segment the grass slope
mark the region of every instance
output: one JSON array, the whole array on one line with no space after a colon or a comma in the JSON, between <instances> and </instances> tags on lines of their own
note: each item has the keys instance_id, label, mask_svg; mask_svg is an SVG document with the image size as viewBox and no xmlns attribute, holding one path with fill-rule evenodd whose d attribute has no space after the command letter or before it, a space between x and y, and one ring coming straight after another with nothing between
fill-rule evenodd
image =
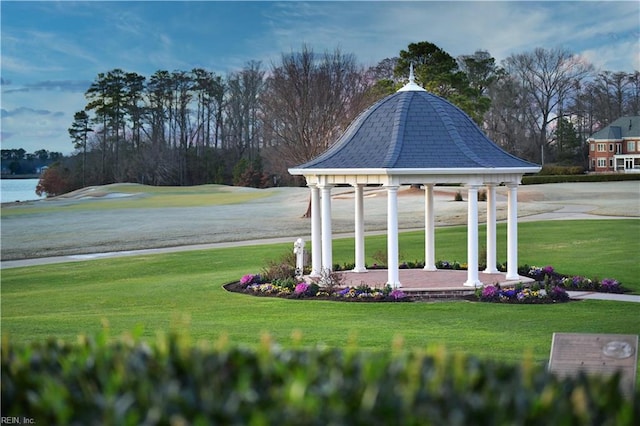
<instances>
[{"instance_id":1,"label":"grass slope","mask_svg":"<svg viewBox=\"0 0 640 426\"><path fill-rule=\"evenodd\" d=\"M2 332L14 341L40 340L51 336L72 341L78 334L96 332L107 322L114 336L140 326L148 339L171 329L188 331L194 339L215 339L227 334L233 343L255 346L261 333L268 333L283 345L301 344L340 346L353 343L366 350L388 349L394 339L402 339L407 347L424 347L431 344L443 344L450 349L484 357L515 361L528 352L539 362L548 359L552 332L640 333L639 306L634 303L599 301L586 301L555 305L518 306L460 302L416 303L349 303L262 298L226 292L221 285L250 272L259 272L269 259L277 259L292 248L282 244L109 259L5 270L2 274ZM524 223L520 225L520 263L555 266L561 272L612 277L638 292L639 267L635 259L639 221L635 220ZM463 227L437 229L437 259L463 260L466 234ZM400 245L408 260L421 258L423 242L421 232L401 234ZM339 262L351 262L353 240L336 240L334 259ZM384 240L383 236L367 238L367 252L373 253ZM504 239L504 230L501 226L498 238Z\"/></svg>"},{"instance_id":2,"label":"grass slope","mask_svg":"<svg viewBox=\"0 0 640 426\"><path fill-rule=\"evenodd\" d=\"M160 187L135 184L114 184L91 188L87 188L56 198L54 206L45 203L25 204L1 209L2 218L12 216L67 211L75 211L110 210L134 208L200 207L205 206L235 204L242 203L271 195L268 191L221 185L203 185L187 187ZM65 198L73 198L72 202L64 204Z\"/></svg>"}]
</instances>

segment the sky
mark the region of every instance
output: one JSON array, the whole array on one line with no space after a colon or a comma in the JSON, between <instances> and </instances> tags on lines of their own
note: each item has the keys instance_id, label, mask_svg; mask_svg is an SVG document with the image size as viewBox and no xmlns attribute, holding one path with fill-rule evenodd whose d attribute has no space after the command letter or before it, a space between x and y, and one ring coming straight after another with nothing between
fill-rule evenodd
<instances>
[{"instance_id":1,"label":"sky","mask_svg":"<svg viewBox=\"0 0 640 426\"><path fill-rule=\"evenodd\" d=\"M199 66L222 76L241 69L249 60L261 61L265 70L278 61L282 54L300 50L304 43L318 53L337 49L355 55L357 62L366 67L375 65L383 59L396 56L411 43L425 41L434 43L454 57L473 53L478 49L488 51L499 63L510 55L532 51L536 48L565 48L589 61L599 70L633 72L640 69L640 1L571 1L567 2L475 1L346 2L186 1L181 2L123 1L60 1L30 2L1 0L0 5L0 118L0 143L3 149L23 148L30 153L42 149L69 154L74 150L67 131L73 120L74 113L83 109L87 102L83 95L98 75L116 68L150 77L157 70L188 71Z\"/></svg>"}]
</instances>

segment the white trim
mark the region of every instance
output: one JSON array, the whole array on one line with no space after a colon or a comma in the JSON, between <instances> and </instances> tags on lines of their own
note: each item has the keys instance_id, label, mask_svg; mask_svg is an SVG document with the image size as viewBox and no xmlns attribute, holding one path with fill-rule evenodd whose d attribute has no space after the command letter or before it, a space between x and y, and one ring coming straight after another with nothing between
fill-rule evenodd
<instances>
[{"instance_id":1,"label":"white trim","mask_svg":"<svg viewBox=\"0 0 640 426\"><path fill-rule=\"evenodd\" d=\"M391 176L414 175L420 175L424 177L442 175L458 175L463 176L474 175L515 174L538 173L541 169L540 165L531 167L505 167L483 168L343 168L329 168L325 169L305 168L292 168L287 171L293 175L316 176L363 176L378 175Z\"/></svg>"}]
</instances>

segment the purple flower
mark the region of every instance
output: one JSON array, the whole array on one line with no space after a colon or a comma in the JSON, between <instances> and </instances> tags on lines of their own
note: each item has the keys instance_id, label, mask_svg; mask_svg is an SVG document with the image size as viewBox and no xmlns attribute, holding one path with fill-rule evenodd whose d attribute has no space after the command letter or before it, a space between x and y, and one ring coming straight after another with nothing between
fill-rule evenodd
<instances>
[{"instance_id":1,"label":"purple flower","mask_svg":"<svg viewBox=\"0 0 640 426\"><path fill-rule=\"evenodd\" d=\"M406 297L405 293L398 289L395 289L391 291L390 295L393 299L398 300L403 298Z\"/></svg>"},{"instance_id":2,"label":"purple flower","mask_svg":"<svg viewBox=\"0 0 640 426\"><path fill-rule=\"evenodd\" d=\"M501 295L505 296L503 297L511 298L515 297L516 293L515 289L507 289L509 290L505 290L501 291Z\"/></svg>"},{"instance_id":3,"label":"purple flower","mask_svg":"<svg viewBox=\"0 0 640 426\"><path fill-rule=\"evenodd\" d=\"M569 296L565 289L559 286L553 286L555 287L551 288L549 296L552 298L550 299L561 301L565 301L569 299Z\"/></svg>"},{"instance_id":4,"label":"purple flower","mask_svg":"<svg viewBox=\"0 0 640 426\"><path fill-rule=\"evenodd\" d=\"M548 265L548 266L543 267L542 270L543 273L549 275L553 274L554 270L554 268L553 267Z\"/></svg>"},{"instance_id":5,"label":"purple flower","mask_svg":"<svg viewBox=\"0 0 640 426\"><path fill-rule=\"evenodd\" d=\"M298 283L295 288L294 293L299 295L304 293L308 290L309 286L307 283L301 282L302 283Z\"/></svg>"},{"instance_id":6,"label":"purple flower","mask_svg":"<svg viewBox=\"0 0 640 426\"><path fill-rule=\"evenodd\" d=\"M572 278L572 286L576 288L579 288L584 279L580 276L575 276L573 277Z\"/></svg>"},{"instance_id":7,"label":"purple flower","mask_svg":"<svg viewBox=\"0 0 640 426\"><path fill-rule=\"evenodd\" d=\"M620 284L617 280L609 278L606 278L601 281L601 286L603 291L608 292L620 292Z\"/></svg>"},{"instance_id":8,"label":"purple flower","mask_svg":"<svg viewBox=\"0 0 640 426\"><path fill-rule=\"evenodd\" d=\"M481 295L482 299L493 299L498 297L499 293L499 288L496 286L487 286L482 289L482 291Z\"/></svg>"}]
</instances>

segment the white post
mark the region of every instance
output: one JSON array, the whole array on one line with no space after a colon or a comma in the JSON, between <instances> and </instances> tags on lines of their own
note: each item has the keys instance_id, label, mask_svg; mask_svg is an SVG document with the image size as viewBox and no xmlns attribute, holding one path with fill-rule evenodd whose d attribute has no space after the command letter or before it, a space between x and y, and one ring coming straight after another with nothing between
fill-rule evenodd
<instances>
[{"instance_id":1,"label":"white post","mask_svg":"<svg viewBox=\"0 0 640 426\"><path fill-rule=\"evenodd\" d=\"M486 267L484 271L486 273L497 273L499 272L496 266L497 263L496 254L496 191L495 184L490 183L487 187L487 212L486 235Z\"/></svg>"},{"instance_id":2,"label":"white post","mask_svg":"<svg viewBox=\"0 0 640 426\"><path fill-rule=\"evenodd\" d=\"M310 185L311 193L311 236L312 242L311 246L312 254L312 258L311 277L319 277L321 272L322 266L321 230L320 190L316 184Z\"/></svg>"},{"instance_id":3,"label":"white post","mask_svg":"<svg viewBox=\"0 0 640 426\"><path fill-rule=\"evenodd\" d=\"M331 271L333 267L332 254L332 234L331 211L331 191L332 185L328 184L320 184L321 192L321 202L322 218L321 222L322 240L322 269Z\"/></svg>"},{"instance_id":4,"label":"white post","mask_svg":"<svg viewBox=\"0 0 640 426\"><path fill-rule=\"evenodd\" d=\"M474 287L480 286L483 284L479 281L478 262L478 185L468 185L468 201L467 240L467 263L468 267L467 272L467 280L463 285Z\"/></svg>"},{"instance_id":5,"label":"white post","mask_svg":"<svg viewBox=\"0 0 640 426\"><path fill-rule=\"evenodd\" d=\"M401 287L399 280L399 259L398 236L398 205L397 198L398 186L393 186L389 185L387 188L387 254L388 258L387 262L388 272L388 283L393 288L397 288Z\"/></svg>"},{"instance_id":6,"label":"white post","mask_svg":"<svg viewBox=\"0 0 640 426\"><path fill-rule=\"evenodd\" d=\"M301 278L304 274L304 249L305 243L302 238L298 238L294 243L294 247L293 252L296 256L296 269L295 273L297 278Z\"/></svg>"},{"instance_id":7,"label":"white post","mask_svg":"<svg viewBox=\"0 0 640 426\"><path fill-rule=\"evenodd\" d=\"M424 270L431 271L437 270L435 263L435 226L434 203L433 184L425 184L425 263Z\"/></svg>"},{"instance_id":8,"label":"white post","mask_svg":"<svg viewBox=\"0 0 640 426\"><path fill-rule=\"evenodd\" d=\"M364 227L363 193L363 184L356 184L355 187L355 258L355 266L353 270L355 272L366 272L365 261L365 250Z\"/></svg>"},{"instance_id":9,"label":"white post","mask_svg":"<svg viewBox=\"0 0 640 426\"><path fill-rule=\"evenodd\" d=\"M517 184L509 183L508 185L508 213L507 236L507 269L506 280L515 280L519 279L518 270L518 246L517 223Z\"/></svg>"}]
</instances>

